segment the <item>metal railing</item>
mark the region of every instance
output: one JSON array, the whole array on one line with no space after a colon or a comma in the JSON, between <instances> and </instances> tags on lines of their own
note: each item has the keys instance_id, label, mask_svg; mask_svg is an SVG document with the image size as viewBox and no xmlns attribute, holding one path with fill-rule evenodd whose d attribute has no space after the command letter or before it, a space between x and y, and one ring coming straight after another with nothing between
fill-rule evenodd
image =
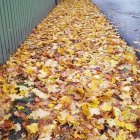
<instances>
[{"instance_id":1,"label":"metal railing","mask_svg":"<svg viewBox=\"0 0 140 140\"><path fill-rule=\"evenodd\" d=\"M57 1L55 0L0 0L0 64L4 63L9 57L11 53L15 51L21 42L24 41L29 34L36 25L43 19L56 4Z\"/></svg>"}]
</instances>

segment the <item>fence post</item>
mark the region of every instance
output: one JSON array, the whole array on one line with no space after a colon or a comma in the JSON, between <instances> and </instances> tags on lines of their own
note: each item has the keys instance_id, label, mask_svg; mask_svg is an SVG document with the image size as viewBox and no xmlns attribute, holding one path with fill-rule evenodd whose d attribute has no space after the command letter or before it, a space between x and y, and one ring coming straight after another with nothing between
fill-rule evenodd
<instances>
[{"instance_id":1,"label":"fence post","mask_svg":"<svg viewBox=\"0 0 140 140\"><path fill-rule=\"evenodd\" d=\"M58 5L57 0L55 0L55 4L57 5L57 3Z\"/></svg>"}]
</instances>

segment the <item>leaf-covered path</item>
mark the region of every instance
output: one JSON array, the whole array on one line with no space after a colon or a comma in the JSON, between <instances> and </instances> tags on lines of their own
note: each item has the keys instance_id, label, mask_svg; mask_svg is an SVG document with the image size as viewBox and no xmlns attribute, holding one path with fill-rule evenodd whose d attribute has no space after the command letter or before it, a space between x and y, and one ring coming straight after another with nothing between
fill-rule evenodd
<instances>
[{"instance_id":1,"label":"leaf-covered path","mask_svg":"<svg viewBox=\"0 0 140 140\"><path fill-rule=\"evenodd\" d=\"M140 63L136 60L135 51L132 47L127 46L125 42L121 39L113 27L109 23L104 16L89 0L63 0L33 31L27 39L16 52L11 57L7 63L0 67L0 139L5 140L90 140L138 140L140 135L139 133L140 123L139 117L140 113Z\"/></svg>"}]
</instances>

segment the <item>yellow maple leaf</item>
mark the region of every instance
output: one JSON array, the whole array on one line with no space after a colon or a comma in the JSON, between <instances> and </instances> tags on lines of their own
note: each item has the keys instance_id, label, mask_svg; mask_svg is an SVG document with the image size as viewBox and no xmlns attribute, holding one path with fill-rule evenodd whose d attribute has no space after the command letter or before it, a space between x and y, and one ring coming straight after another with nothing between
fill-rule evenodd
<instances>
[{"instance_id":1,"label":"yellow maple leaf","mask_svg":"<svg viewBox=\"0 0 140 140\"><path fill-rule=\"evenodd\" d=\"M48 67L43 65L42 68L43 71L48 72Z\"/></svg>"},{"instance_id":2,"label":"yellow maple leaf","mask_svg":"<svg viewBox=\"0 0 140 140\"><path fill-rule=\"evenodd\" d=\"M99 79L94 78L93 80L92 78L92 81L89 86L91 89L92 90L95 92L97 92L99 90L99 86L101 82Z\"/></svg>"},{"instance_id":3,"label":"yellow maple leaf","mask_svg":"<svg viewBox=\"0 0 140 140\"><path fill-rule=\"evenodd\" d=\"M129 110L127 109L128 110L124 110L122 113L124 117L125 120L136 121L136 120L138 117L139 116L133 113Z\"/></svg>"},{"instance_id":4,"label":"yellow maple leaf","mask_svg":"<svg viewBox=\"0 0 140 140\"><path fill-rule=\"evenodd\" d=\"M16 86L11 84L9 87L9 92L12 94L16 94L17 92L16 88L18 88Z\"/></svg>"},{"instance_id":5,"label":"yellow maple leaf","mask_svg":"<svg viewBox=\"0 0 140 140\"><path fill-rule=\"evenodd\" d=\"M9 87L5 82L2 86L2 91L7 94L9 91Z\"/></svg>"},{"instance_id":6,"label":"yellow maple leaf","mask_svg":"<svg viewBox=\"0 0 140 140\"><path fill-rule=\"evenodd\" d=\"M125 123L125 128L132 132L135 132L137 130L134 124L132 123Z\"/></svg>"},{"instance_id":7,"label":"yellow maple leaf","mask_svg":"<svg viewBox=\"0 0 140 140\"><path fill-rule=\"evenodd\" d=\"M101 108L103 111L109 111L113 108L112 107L111 103L106 102L104 103L103 104Z\"/></svg>"},{"instance_id":8,"label":"yellow maple leaf","mask_svg":"<svg viewBox=\"0 0 140 140\"><path fill-rule=\"evenodd\" d=\"M36 62L36 65L37 67L41 67L42 63L40 62Z\"/></svg>"},{"instance_id":9,"label":"yellow maple leaf","mask_svg":"<svg viewBox=\"0 0 140 140\"><path fill-rule=\"evenodd\" d=\"M75 125L79 125L80 124L77 120L76 122L73 117L68 114L67 117L67 121L71 124Z\"/></svg>"},{"instance_id":10,"label":"yellow maple leaf","mask_svg":"<svg viewBox=\"0 0 140 140\"><path fill-rule=\"evenodd\" d=\"M83 88L77 88L77 91L82 94L84 93L84 92Z\"/></svg>"},{"instance_id":11,"label":"yellow maple leaf","mask_svg":"<svg viewBox=\"0 0 140 140\"><path fill-rule=\"evenodd\" d=\"M65 55L65 52L63 48L59 47L58 50L58 51L61 55Z\"/></svg>"},{"instance_id":12,"label":"yellow maple leaf","mask_svg":"<svg viewBox=\"0 0 140 140\"><path fill-rule=\"evenodd\" d=\"M83 47L82 44L83 43L80 43L76 45L76 48L79 50Z\"/></svg>"},{"instance_id":13,"label":"yellow maple leaf","mask_svg":"<svg viewBox=\"0 0 140 140\"><path fill-rule=\"evenodd\" d=\"M125 60L128 62L133 64L134 62L135 64L135 59L134 55L127 51L125 53Z\"/></svg>"},{"instance_id":14,"label":"yellow maple leaf","mask_svg":"<svg viewBox=\"0 0 140 140\"><path fill-rule=\"evenodd\" d=\"M95 60L91 60L90 63L91 65L95 65Z\"/></svg>"},{"instance_id":15,"label":"yellow maple leaf","mask_svg":"<svg viewBox=\"0 0 140 140\"><path fill-rule=\"evenodd\" d=\"M87 105L92 108L97 108L100 102L99 101L97 98L94 98L92 102Z\"/></svg>"},{"instance_id":16,"label":"yellow maple leaf","mask_svg":"<svg viewBox=\"0 0 140 140\"><path fill-rule=\"evenodd\" d=\"M48 104L48 106L49 108L53 108L55 105L52 103Z\"/></svg>"},{"instance_id":17,"label":"yellow maple leaf","mask_svg":"<svg viewBox=\"0 0 140 140\"><path fill-rule=\"evenodd\" d=\"M103 124L94 123L94 125L93 123L94 127L100 130L103 130L104 128Z\"/></svg>"},{"instance_id":18,"label":"yellow maple leaf","mask_svg":"<svg viewBox=\"0 0 140 140\"><path fill-rule=\"evenodd\" d=\"M124 121L120 121L117 119L115 119L115 122L117 126L121 127L125 127L125 122Z\"/></svg>"},{"instance_id":19,"label":"yellow maple leaf","mask_svg":"<svg viewBox=\"0 0 140 140\"><path fill-rule=\"evenodd\" d=\"M20 91L20 95L25 95L27 92L28 91L22 90Z\"/></svg>"},{"instance_id":20,"label":"yellow maple leaf","mask_svg":"<svg viewBox=\"0 0 140 140\"><path fill-rule=\"evenodd\" d=\"M71 55L75 54L74 53L74 51L72 50L68 50L68 53Z\"/></svg>"},{"instance_id":21,"label":"yellow maple leaf","mask_svg":"<svg viewBox=\"0 0 140 140\"><path fill-rule=\"evenodd\" d=\"M77 91L80 95L82 98L84 95L84 90L81 86L81 89L80 87L76 89Z\"/></svg>"},{"instance_id":22,"label":"yellow maple leaf","mask_svg":"<svg viewBox=\"0 0 140 140\"><path fill-rule=\"evenodd\" d=\"M67 92L69 93L67 94L73 95L71 94L75 94L74 93L73 89L69 88Z\"/></svg>"},{"instance_id":23,"label":"yellow maple leaf","mask_svg":"<svg viewBox=\"0 0 140 140\"><path fill-rule=\"evenodd\" d=\"M108 46L107 49L107 50L109 53L113 53L114 52L114 48L112 46Z\"/></svg>"},{"instance_id":24,"label":"yellow maple leaf","mask_svg":"<svg viewBox=\"0 0 140 140\"><path fill-rule=\"evenodd\" d=\"M66 96L63 96L60 100L59 102L64 105L66 106L70 104L71 102L71 98Z\"/></svg>"},{"instance_id":25,"label":"yellow maple leaf","mask_svg":"<svg viewBox=\"0 0 140 140\"><path fill-rule=\"evenodd\" d=\"M122 129L119 131L119 135L118 136L113 139L115 140L126 140L126 136L123 130Z\"/></svg>"},{"instance_id":26,"label":"yellow maple leaf","mask_svg":"<svg viewBox=\"0 0 140 140\"><path fill-rule=\"evenodd\" d=\"M36 123L32 123L31 125L27 125L26 128L29 133L33 133L34 134L38 132L39 131L38 124Z\"/></svg>"},{"instance_id":27,"label":"yellow maple leaf","mask_svg":"<svg viewBox=\"0 0 140 140\"><path fill-rule=\"evenodd\" d=\"M32 74L34 72L33 69L29 68L24 68L26 69L22 70L28 74Z\"/></svg>"},{"instance_id":28,"label":"yellow maple leaf","mask_svg":"<svg viewBox=\"0 0 140 140\"><path fill-rule=\"evenodd\" d=\"M124 117L125 120L128 120L130 116L131 112L130 114L130 110L124 110L122 113Z\"/></svg>"},{"instance_id":29,"label":"yellow maple leaf","mask_svg":"<svg viewBox=\"0 0 140 140\"><path fill-rule=\"evenodd\" d=\"M19 110L24 110L26 108L23 106L17 106L15 107Z\"/></svg>"},{"instance_id":30,"label":"yellow maple leaf","mask_svg":"<svg viewBox=\"0 0 140 140\"><path fill-rule=\"evenodd\" d=\"M82 107L82 111L85 116L89 119L91 118L91 115L89 110L87 104L83 104Z\"/></svg>"},{"instance_id":31,"label":"yellow maple leaf","mask_svg":"<svg viewBox=\"0 0 140 140\"><path fill-rule=\"evenodd\" d=\"M117 82L116 81L115 77L112 77L111 82L113 83Z\"/></svg>"}]
</instances>

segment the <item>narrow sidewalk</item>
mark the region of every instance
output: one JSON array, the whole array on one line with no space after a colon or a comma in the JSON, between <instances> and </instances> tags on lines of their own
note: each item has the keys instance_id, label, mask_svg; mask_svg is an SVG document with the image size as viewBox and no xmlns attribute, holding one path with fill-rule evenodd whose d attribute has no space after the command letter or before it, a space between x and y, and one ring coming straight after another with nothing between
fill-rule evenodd
<instances>
[{"instance_id":1,"label":"narrow sidewalk","mask_svg":"<svg viewBox=\"0 0 140 140\"><path fill-rule=\"evenodd\" d=\"M0 67L0 125L0 139L5 140L13 140L17 139L26 140L126 140L124 139L138 140L139 135L140 93L140 64L135 54L135 50L131 47L127 46L125 42L111 25L105 17L99 10L90 0L63 0L32 32L25 42L21 46L11 57L7 63Z\"/></svg>"}]
</instances>

